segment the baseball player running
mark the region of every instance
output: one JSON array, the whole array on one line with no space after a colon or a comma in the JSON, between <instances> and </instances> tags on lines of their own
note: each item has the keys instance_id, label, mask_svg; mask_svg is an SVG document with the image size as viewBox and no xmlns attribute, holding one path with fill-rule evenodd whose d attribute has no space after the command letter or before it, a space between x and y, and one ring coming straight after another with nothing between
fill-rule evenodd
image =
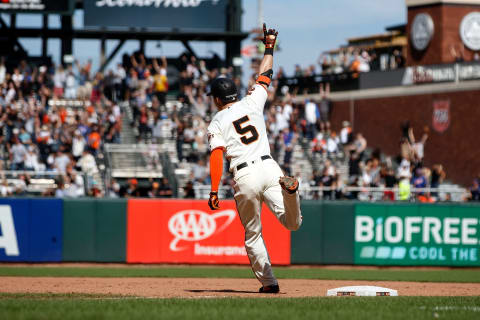
<instances>
[{"instance_id":1,"label":"baseball player running","mask_svg":"<svg viewBox=\"0 0 480 320\"><path fill-rule=\"evenodd\" d=\"M211 154L210 161L211 191L208 203L212 210L219 209L218 189L223 170L223 153L230 162L230 170L233 174L235 183L234 187L236 204L238 213L245 230L245 246L253 270L255 275L262 285L259 292L264 293L279 293L279 285L273 273L269 256L262 236L261 213L261 208L264 201L282 224L289 230L295 231L300 227L302 220L298 190L299 182L294 178L285 176L277 163L271 158L270 149L263 112L265 103L267 99L267 89L271 82L273 74L273 52L278 33L273 28L267 31L265 23L263 27L264 35L265 53L262 61L256 83L250 90L247 96L239 101L236 86L232 80L225 78L218 78L213 81L208 95L212 96L218 111L212 120L208 128L208 137Z\"/></svg>"}]
</instances>

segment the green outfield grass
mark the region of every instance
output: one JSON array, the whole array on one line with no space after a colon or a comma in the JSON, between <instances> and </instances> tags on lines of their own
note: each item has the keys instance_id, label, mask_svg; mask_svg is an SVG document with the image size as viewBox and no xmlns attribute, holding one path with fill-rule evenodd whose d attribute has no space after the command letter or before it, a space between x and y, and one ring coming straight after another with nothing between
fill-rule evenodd
<instances>
[{"instance_id":1,"label":"green outfield grass","mask_svg":"<svg viewBox=\"0 0 480 320\"><path fill-rule=\"evenodd\" d=\"M60 277L174 277L197 278L253 278L251 269L246 267L195 267L173 266L159 267L155 266L149 267L48 267L36 266L30 267L0 266L0 276ZM377 270L369 269L334 270L330 269L314 268L274 267L275 276L281 279L315 279L338 280L362 280L395 281L443 282L480 282L480 271L459 269L443 270L401 270L381 269Z\"/></svg>"},{"instance_id":2,"label":"green outfield grass","mask_svg":"<svg viewBox=\"0 0 480 320\"><path fill-rule=\"evenodd\" d=\"M150 319L154 318L163 319L242 319L286 319L290 320L299 319L381 319L385 320L396 319L474 319L480 317L480 298L476 297L383 297L361 298L357 297L331 298L294 298L256 299L230 298L208 299L163 299L111 298L83 295L24 295L0 294L0 319Z\"/></svg>"}]
</instances>

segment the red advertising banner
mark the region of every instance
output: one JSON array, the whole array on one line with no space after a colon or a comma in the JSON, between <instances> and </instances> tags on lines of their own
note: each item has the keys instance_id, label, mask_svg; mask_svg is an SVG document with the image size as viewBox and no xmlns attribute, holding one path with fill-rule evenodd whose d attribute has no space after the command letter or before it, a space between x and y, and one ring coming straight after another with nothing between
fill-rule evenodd
<instances>
[{"instance_id":1,"label":"red advertising banner","mask_svg":"<svg viewBox=\"0 0 480 320\"><path fill-rule=\"evenodd\" d=\"M133 199L128 201L127 210L127 263L174 263L209 264L250 264L244 246L244 230L235 208L235 201L221 201L221 209L217 211L210 210L205 200L163 200ZM272 264L283 265L290 265L290 232L282 226L268 208L264 205L262 211L263 235L271 260Z\"/></svg>"}]
</instances>

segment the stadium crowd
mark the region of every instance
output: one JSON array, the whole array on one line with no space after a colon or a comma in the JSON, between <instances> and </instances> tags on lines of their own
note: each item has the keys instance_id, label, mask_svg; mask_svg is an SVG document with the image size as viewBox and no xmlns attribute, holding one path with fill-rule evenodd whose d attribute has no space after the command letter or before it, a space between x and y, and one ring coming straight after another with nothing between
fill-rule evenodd
<instances>
[{"instance_id":1,"label":"stadium crowd","mask_svg":"<svg viewBox=\"0 0 480 320\"><path fill-rule=\"evenodd\" d=\"M335 54L323 54L319 57L318 62L322 70L322 74L338 74L348 72L365 72L383 70L390 70L404 67L406 61L400 50L394 50L390 55L386 55L382 58L373 50L369 51L365 50L354 49L353 47L348 47ZM296 76L302 74L300 68L298 74L296 71Z\"/></svg>"},{"instance_id":2,"label":"stadium crowd","mask_svg":"<svg viewBox=\"0 0 480 320\"><path fill-rule=\"evenodd\" d=\"M55 173L56 187L43 193L54 196L98 196L125 197L134 196L169 197L173 194L168 179L150 181L147 188L139 189L137 179L131 179L125 186L114 180L106 187L105 194L100 191L99 182L92 177L98 173L96 158L101 152L103 142L119 143L122 127L121 110L117 102L129 100L135 118L132 124L138 131L138 141L160 143L169 138L175 142L179 166L187 165L191 167L191 173L183 190L184 197L195 197L195 185L209 186L208 152L206 142L206 129L216 110L206 94L210 82L218 76L234 78L242 98L254 81L253 76L245 88L232 69L219 66L208 67L206 62L184 53L177 62L179 89L171 90L167 75L168 66L165 58L149 60L139 52L124 57L123 62L107 72L93 72L91 61L81 66L78 62L64 67L31 66L24 60L12 72L7 72L4 59L0 60L0 170L26 170L18 175L17 185L9 185L3 175L0 190L2 196L25 194L30 178L37 172ZM344 120L341 128L332 128L330 122L332 104L329 98L330 88L328 83L319 86L320 100L295 102L289 92L279 87L285 72L280 68L270 89L265 110L265 118L273 156L280 163L287 174L292 174L292 159L295 145L300 144L316 165L310 180L302 183L311 187L322 187L324 191L315 191L314 197L371 200L372 192L345 191L345 186L363 188L380 187L400 189L396 200L436 201L439 197L436 192L419 192L412 195L411 188L438 187L446 175L440 163L428 169L423 166L424 146L428 138L428 130L416 141L409 123L403 126L398 158L385 157L380 150L370 150L363 134L353 132L349 122ZM361 64L376 60L364 52L352 52L341 57L343 71L357 66L359 72L368 70ZM337 62L322 58L321 66L324 73L341 71ZM479 179L475 179L469 199L479 200ZM77 99L86 103L78 107L60 104L63 99ZM295 76L304 76L315 71L313 66L303 70L297 65ZM225 174L223 184L229 191L233 182L229 174ZM385 191L381 197L385 200L394 200L393 191ZM341 172L341 163L348 164L348 172ZM395 66L401 66L403 60L398 55ZM176 98L167 103L167 94Z\"/></svg>"},{"instance_id":3,"label":"stadium crowd","mask_svg":"<svg viewBox=\"0 0 480 320\"><path fill-rule=\"evenodd\" d=\"M100 153L103 142L118 142L121 129L121 110L112 95L116 80L111 79L111 74L93 73L91 61L81 66L78 62L67 66L34 66L23 60L12 70L7 70L4 57L0 61L0 165L2 185L1 196L22 195L27 193L31 179L39 176L54 178L55 182L50 189L43 190L43 195L60 197L67 196L75 197L87 195L99 195L98 178L94 179L98 169L95 158ZM7 183L6 170L17 171L11 183ZM67 100L79 103L66 103Z\"/></svg>"}]
</instances>

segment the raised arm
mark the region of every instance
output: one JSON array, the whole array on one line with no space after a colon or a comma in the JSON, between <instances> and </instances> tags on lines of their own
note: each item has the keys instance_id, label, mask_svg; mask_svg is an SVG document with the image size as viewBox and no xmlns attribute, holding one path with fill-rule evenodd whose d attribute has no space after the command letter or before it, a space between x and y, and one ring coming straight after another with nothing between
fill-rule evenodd
<instances>
[{"instance_id":1,"label":"raised arm","mask_svg":"<svg viewBox=\"0 0 480 320\"><path fill-rule=\"evenodd\" d=\"M267 87L268 87L270 83L273 76L273 54L278 33L275 29L271 29L267 30L265 22L263 25L264 38L263 42L265 45L265 49L264 56L259 68L259 75L257 79L257 83L259 83Z\"/></svg>"}]
</instances>

